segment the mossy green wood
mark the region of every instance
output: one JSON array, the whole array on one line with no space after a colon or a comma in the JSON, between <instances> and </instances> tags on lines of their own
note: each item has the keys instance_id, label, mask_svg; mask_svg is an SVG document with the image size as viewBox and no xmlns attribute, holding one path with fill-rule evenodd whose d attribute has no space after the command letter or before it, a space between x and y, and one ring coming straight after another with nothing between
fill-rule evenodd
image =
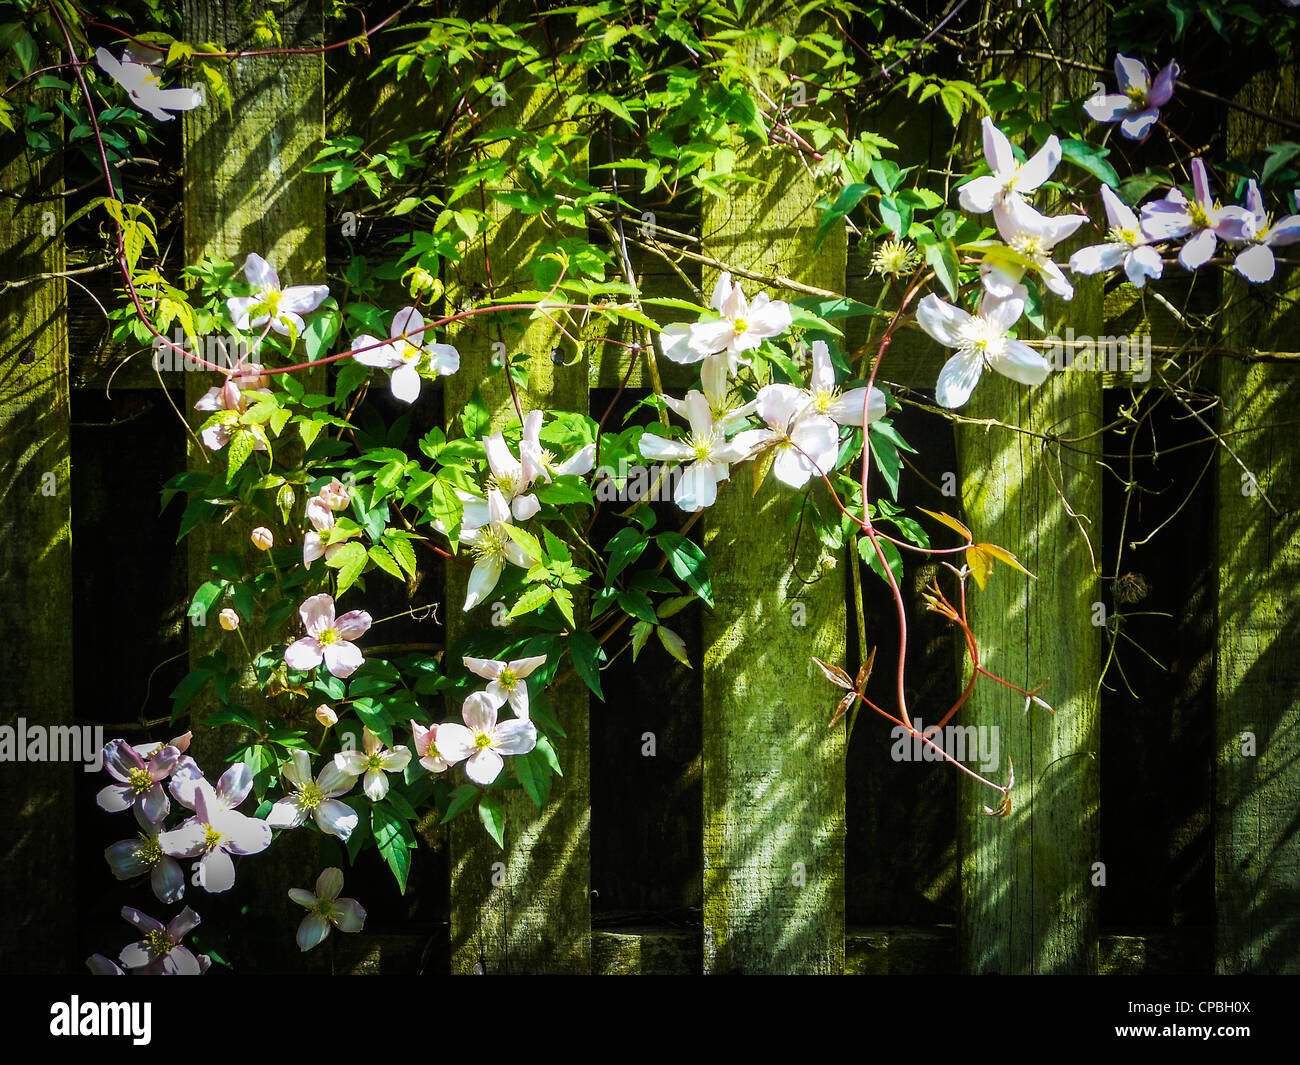
<instances>
[{"instance_id":1,"label":"mossy green wood","mask_svg":"<svg viewBox=\"0 0 1300 1065\"><path fill-rule=\"evenodd\" d=\"M325 281L325 194L323 177L303 172L320 146L324 121L324 59L320 54L241 58L222 69L233 99L230 111L214 98L184 116L184 223L186 260L193 262L204 256L227 259L241 268L247 253L258 252L277 268L283 286ZM258 957L234 960L264 970L302 965L291 935L302 912L286 898L289 886L307 886L316 873L314 829L305 828L281 834L270 850L241 864L240 878L252 878L259 898L252 910L265 929L267 947ZM246 559L249 573L265 561L247 539L252 527L267 523L265 518L241 514L217 528L199 527L187 538L191 586L196 587L211 576L207 558L209 551L231 551ZM196 41L215 41L228 50L255 47L248 33L250 11L236 0L214 3L187 0L183 7L184 37ZM320 3L310 0L275 9L286 47L308 47L322 43ZM228 755L250 739L246 731L228 726L196 731L192 752L203 770L215 779ZM243 659L240 643L207 618L208 624L191 628L191 662L220 646L233 660ZM221 378L215 372L195 371L165 382L185 389L186 410L193 422L192 404ZM224 452L212 456L190 439L189 466L200 471L225 470ZM256 706L263 699L250 671L231 701ZM302 530L292 523L288 530L273 522L277 546L301 541ZM217 707L210 691L190 708L197 718ZM265 708L284 716L290 707L279 704ZM340 610L364 605L345 600ZM325 375L315 370L319 387Z\"/></svg>"},{"instance_id":2,"label":"mossy green wood","mask_svg":"<svg viewBox=\"0 0 1300 1065\"><path fill-rule=\"evenodd\" d=\"M451 971L467 974L481 961L487 973L518 972L588 973L591 969L590 826L588 691L566 662L559 671L570 677L547 691L553 713L567 735L555 743L564 776L554 778L546 805L539 810L521 789L505 795L505 851L498 848L472 808L450 825L451 899ZM522 409L588 411L587 357L543 318L529 322L527 312L470 317L448 337L461 353L460 372L445 379L448 434L463 435L458 418L479 384L491 415L492 431L518 422L504 370L493 366L494 353L526 354L527 388L519 390ZM542 243L558 239L557 233L486 197L490 220L484 233L468 244L463 261L450 269L448 306L467 307L535 287L526 267ZM548 79L534 86L530 74L511 79L508 100L502 107L488 107L484 123L522 128L564 125L565 88L576 75L572 69L546 62ZM446 599L449 647L473 630L491 626L493 596L469 613L463 612L469 568L449 562ZM520 6L469 4L469 17L527 20ZM585 624L585 603L574 597L578 624ZM445 719L459 719L460 705L446 707ZM511 160L511 141L492 147ZM446 662L448 672L464 669L460 662Z\"/></svg>"},{"instance_id":3,"label":"mossy green wood","mask_svg":"<svg viewBox=\"0 0 1300 1065\"><path fill-rule=\"evenodd\" d=\"M990 775L1001 784L1014 764L1012 811L1008 818L987 817L981 808L998 806L998 794L963 775L958 816L962 887L960 933L962 968L973 973L1087 973L1096 972L1099 892L1094 864L1102 860L1099 829L1098 688L1104 633L1097 607L1100 602L1102 475L1101 468L1102 374L1082 370L1052 373L1044 384L1028 388L987 369L962 415L998 419L1008 427L957 426L958 475L967 522L977 541L997 543L1017 556L1036 580L998 563L985 591L969 582L969 616L985 668L1024 688L1047 682L1043 697L1057 712L1035 706L1025 713L1025 697L983 677L955 722L998 730L1000 766ZM1103 334L1102 279L1076 278L1072 302L1046 295L1047 333L1059 336L1070 325L1078 336ZM1057 53L1095 63L1104 28L1102 5L1086 4L1059 14L1052 30ZM1037 85L1049 100L1086 90L1087 82L1061 84L1056 68L1043 68ZM1063 246L1055 257L1063 261L1070 252Z\"/></svg>"},{"instance_id":4,"label":"mossy green wood","mask_svg":"<svg viewBox=\"0 0 1300 1065\"><path fill-rule=\"evenodd\" d=\"M0 699L0 726L16 731L8 740L16 744L19 719L31 726L54 729L72 725L72 579L71 566L68 360L65 281L41 276L64 270L62 179L57 160L36 161L17 134L0 138L0 244L6 251L0 271L0 586L5 590L0 614L5 634L0 657L5 682ZM0 898L25 901L10 908L0 948L6 972L68 972L76 968L74 924L67 916L76 899L72 865L66 860L73 835L74 772L80 771L72 761L18 761L28 753L13 750L0 769L0 798L7 815L0 851ZM30 892L33 877L39 877L41 892Z\"/></svg>"},{"instance_id":5,"label":"mossy green wood","mask_svg":"<svg viewBox=\"0 0 1300 1065\"><path fill-rule=\"evenodd\" d=\"M844 726L826 727L838 697L811 658L842 662L846 649L845 583L842 570L806 526L796 548L794 520L802 495L770 476L755 496L749 464L737 467L702 521L704 550L710 562L715 605L703 623L703 966L708 973L840 973L844 965ZM840 229L815 250L819 192L794 152L773 146L743 149L735 170L760 178L759 183L739 185L727 199L705 198L701 228L707 253L738 266L843 292L847 239ZM768 24L774 10L754 12L755 24ZM706 294L718 273L705 270ZM744 282L750 300L762 286ZM794 293L772 292L772 298L794 298ZM811 487L825 506L823 486Z\"/></svg>"},{"instance_id":6,"label":"mossy green wood","mask_svg":"<svg viewBox=\"0 0 1300 1065\"><path fill-rule=\"evenodd\" d=\"M1300 576L1300 442L1294 424L1300 391L1296 365L1223 358L1218 368L1221 403L1218 430L1225 436L1218 458L1217 545L1219 569L1215 805L1216 972L1300 973L1300 710L1300 604L1297 599ZM1282 268L1267 286L1252 286L1234 277L1224 286L1225 346L1238 349L1292 350L1300 323L1300 270ZM1257 74L1241 92L1242 103L1294 120L1300 116L1300 84L1293 61ZM1230 118L1227 148L1233 156L1246 156L1283 135L1275 128L1242 115Z\"/></svg>"}]
</instances>

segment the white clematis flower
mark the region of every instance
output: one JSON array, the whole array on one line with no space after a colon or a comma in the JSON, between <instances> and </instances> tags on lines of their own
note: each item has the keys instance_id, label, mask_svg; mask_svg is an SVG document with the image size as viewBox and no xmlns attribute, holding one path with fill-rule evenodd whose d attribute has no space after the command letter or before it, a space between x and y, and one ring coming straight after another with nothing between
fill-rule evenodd
<instances>
[{"instance_id":1,"label":"white clematis flower","mask_svg":"<svg viewBox=\"0 0 1300 1065\"><path fill-rule=\"evenodd\" d=\"M978 314L973 316L929 293L918 305L917 320L926 333L943 345L958 349L941 370L936 389L937 403L951 409L964 405L975 388L986 365L1005 376L1024 384L1035 385L1044 382L1051 370L1051 364L1045 357L1007 334L1022 315L1027 294L1023 286L1017 286L1012 295L1004 299L985 293Z\"/></svg>"},{"instance_id":2,"label":"white clematis flower","mask_svg":"<svg viewBox=\"0 0 1300 1065\"><path fill-rule=\"evenodd\" d=\"M535 515L540 509L541 504L536 495L528 491L537 474L535 466L530 471L530 465L515 458L505 441L503 434L499 431L483 440L490 472L489 484L500 492L510 506L510 511L516 521L523 522ZM526 418L536 417L540 423L540 411L533 411Z\"/></svg>"},{"instance_id":3,"label":"white clematis flower","mask_svg":"<svg viewBox=\"0 0 1300 1065\"><path fill-rule=\"evenodd\" d=\"M540 435L543 423L543 413L539 410L532 410L524 419L520 453L523 475L531 482L539 478L550 484L554 476L576 475L583 476L594 468L595 444L589 444L580 449L564 461L557 463L555 454L541 444Z\"/></svg>"},{"instance_id":4,"label":"white clematis flower","mask_svg":"<svg viewBox=\"0 0 1300 1065\"><path fill-rule=\"evenodd\" d=\"M839 448L839 426L828 416L816 412L807 392L788 384L772 384L759 389L756 409L768 428L748 430L737 435L732 442L746 454L766 445L775 448L771 471L777 479L792 487L801 487L812 478L829 472L835 467ZM861 398L857 415L861 417Z\"/></svg>"},{"instance_id":5,"label":"white clematis flower","mask_svg":"<svg viewBox=\"0 0 1300 1065\"><path fill-rule=\"evenodd\" d=\"M745 352L758 348L764 340L785 333L793 323L789 303L770 300L766 293L757 294L752 304L747 301L741 285L733 282L729 272L723 272L713 290L710 304L721 317L691 324L675 323L664 327L661 343L664 355L672 361L684 364L694 363L723 352L731 369L748 364Z\"/></svg>"},{"instance_id":6,"label":"white clematis flower","mask_svg":"<svg viewBox=\"0 0 1300 1065\"><path fill-rule=\"evenodd\" d=\"M175 857L198 858L198 884L210 893L224 892L234 885L235 868L231 855L257 854L266 849L272 841L271 824L237 813L217 795L211 784L205 780L197 780L192 795L196 814L172 830L159 833L158 842L164 853Z\"/></svg>"},{"instance_id":7,"label":"white clematis flower","mask_svg":"<svg viewBox=\"0 0 1300 1065\"><path fill-rule=\"evenodd\" d=\"M243 331L258 330L269 323L272 330L285 336L302 337L306 325L302 316L316 310L330 293L327 285L293 286L282 290L277 272L268 261L256 253L249 253L243 268L247 281L254 291L252 296L227 298L227 307L235 322L236 329Z\"/></svg>"},{"instance_id":8,"label":"white clematis flower","mask_svg":"<svg viewBox=\"0 0 1300 1065\"><path fill-rule=\"evenodd\" d=\"M186 111L199 106L203 98L195 88L163 89L153 64L141 62L129 49L124 51L120 61L106 49L100 46L95 52L96 64L115 81L126 90L133 103L159 121L170 121L175 117L168 111Z\"/></svg>"},{"instance_id":9,"label":"white clematis flower","mask_svg":"<svg viewBox=\"0 0 1300 1065\"><path fill-rule=\"evenodd\" d=\"M346 841L359 822L357 812L337 799L351 790L356 778L342 771L332 760L327 763L317 778L312 779L310 757L306 751L298 749L291 752L291 760L282 767L282 776L294 789L294 793L277 801L267 815L266 823L274 828L289 829L302 825L308 816L312 816L321 831Z\"/></svg>"},{"instance_id":10,"label":"white clematis flower","mask_svg":"<svg viewBox=\"0 0 1300 1065\"><path fill-rule=\"evenodd\" d=\"M363 777L362 788L367 797L373 802L378 802L386 796L389 790L388 774L404 771L410 760L410 751L404 746L399 745L388 751L383 750L383 741L367 727L363 726L363 751L349 750L342 751L334 756L334 764L342 771L352 777Z\"/></svg>"},{"instance_id":11,"label":"white clematis flower","mask_svg":"<svg viewBox=\"0 0 1300 1065\"><path fill-rule=\"evenodd\" d=\"M639 440L640 454L649 459L677 461L687 464L674 490L674 500L683 511L694 512L712 505L716 499L718 483L727 479L730 465L743 459L746 451L726 439L723 425L715 421L707 398L699 390L691 390L685 397L684 405L691 432L684 440L670 440L651 433L644 433Z\"/></svg>"},{"instance_id":12,"label":"white clematis flower","mask_svg":"<svg viewBox=\"0 0 1300 1065\"><path fill-rule=\"evenodd\" d=\"M356 900L339 897L344 881L342 870L334 866L321 871L316 882L314 893L297 888L287 891L291 900L310 911L300 924L295 939L301 951L305 952L320 944L329 934L332 927L342 932L361 932L367 913Z\"/></svg>"},{"instance_id":13,"label":"white clematis flower","mask_svg":"<svg viewBox=\"0 0 1300 1065\"><path fill-rule=\"evenodd\" d=\"M507 661L463 657L463 663L471 672L490 681L485 693L502 702L508 701L517 718L525 721L529 720L529 698L526 678L546 661L546 655Z\"/></svg>"},{"instance_id":14,"label":"white clematis flower","mask_svg":"<svg viewBox=\"0 0 1300 1065\"><path fill-rule=\"evenodd\" d=\"M725 354L706 358L701 367L702 388L714 422L726 435L731 435L737 430L748 424L748 418L756 409L755 400L737 407L728 406L729 363ZM690 420L687 402L664 394L662 398L669 409L685 420Z\"/></svg>"},{"instance_id":15,"label":"white clematis flower","mask_svg":"<svg viewBox=\"0 0 1300 1065\"><path fill-rule=\"evenodd\" d=\"M1069 269L1074 273L1090 275L1110 270L1122 265L1128 280L1137 288L1144 288L1147 278L1158 279L1162 276L1163 263L1159 253L1152 245L1151 238L1142 227L1135 212L1121 201L1117 194L1108 186L1102 185L1101 194L1109 225L1110 242L1081 249L1073 254L1069 262Z\"/></svg>"},{"instance_id":16,"label":"white clematis flower","mask_svg":"<svg viewBox=\"0 0 1300 1065\"><path fill-rule=\"evenodd\" d=\"M511 515L509 506L500 490L489 489L486 501L471 497L474 501L464 502L460 541L469 545L476 559L468 584L467 595L463 610L467 611L486 599L499 580L506 561L525 569L531 568L534 562L506 531Z\"/></svg>"},{"instance_id":17,"label":"white clematis flower","mask_svg":"<svg viewBox=\"0 0 1300 1065\"><path fill-rule=\"evenodd\" d=\"M1235 257L1234 266L1237 272L1253 283L1263 283L1272 279L1276 270L1276 262L1272 248L1288 245L1300 240L1300 215L1288 215L1274 224L1264 205L1262 196L1255 180L1250 179L1247 196L1247 208L1228 222L1224 228L1224 238L1231 243L1249 245Z\"/></svg>"},{"instance_id":18,"label":"white clematis flower","mask_svg":"<svg viewBox=\"0 0 1300 1065\"><path fill-rule=\"evenodd\" d=\"M801 391L808 401L808 412L825 416L841 426L862 426L865 406L867 422L875 421L886 413L887 403L884 393L874 387L870 387L870 397L866 387L860 387L841 394L836 387L836 375L827 344L819 340L812 343L812 370L809 389Z\"/></svg>"},{"instance_id":19,"label":"white clematis flower","mask_svg":"<svg viewBox=\"0 0 1300 1065\"><path fill-rule=\"evenodd\" d=\"M411 404L418 397L420 390L421 368L430 376L446 376L457 372L460 366L460 353L451 345L426 342L427 329L423 318L413 306L397 311L391 324L389 341L384 343L368 335L357 336L351 344L354 360L362 365L391 370L390 387L393 397Z\"/></svg>"},{"instance_id":20,"label":"white clematis flower","mask_svg":"<svg viewBox=\"0 0 1300 1065\"><path fill-rule=\"evenodd\" d=\"M1087 218L1083 215L1044 216L1018 199L994 206L995 223L1006 245L1022 257L1039 276L1050 291L1066 300L1072 299L1074 290L1062 270L1052 259L1051 253L1056 244L1073 234ZM1026 271L1026 263L999 256L995 248L986 258L983 279L987 291L996 297L1009 298Z\"/></svg>"},{"instance_id":21,"label":"white clematis flower","mask_svg":"<svg viewBox=\"0 0 1300 1065\"><path fill-rule=\"evenodd\" d=\"M515 719L498 722L498 710L504 700L484 692L478 692L468 697L463 705L462 714L465 725L446 723L438 726L437 736L440 753L450 763L465 762L466 775L474 783L485 786L495 781L504 766L503 756L527 754L535 748L537 737L536 728L531 721Z\"/></svg>"},{"instance_id":22,"label":"white clematis flower","mask_svg":"<svg viewBox=\"0 0 1300 1065\"><path fill-rule=\"evenodd\" d=\"M1023 164L1017 162L1009 140L994 124L991 118L985 117L982 124L984 153L992 174L976 178L959 189L959 201L963 209L972 214L988 213L997 204L1019 199L1037 189L1049 178L1061 161L1062 153L1058 137L1051 135L1039 151Z\"/></svg>"}]
</instances>

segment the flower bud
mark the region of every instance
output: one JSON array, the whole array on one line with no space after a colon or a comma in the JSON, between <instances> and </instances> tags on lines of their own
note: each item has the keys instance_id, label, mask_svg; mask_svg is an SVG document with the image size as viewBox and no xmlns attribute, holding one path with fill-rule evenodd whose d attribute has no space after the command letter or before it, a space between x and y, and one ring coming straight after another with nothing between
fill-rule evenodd
<instances>
[{"instance_id":1,"label":"flower bud","mask_svg":"<svg viewBox=\"0 0 1300 1065\"><path fill-rule=\"evenodd\" d=\"M261 550L268 550L274 545L274 538L272 533L267 527L258 527L253 530L250 536L252 543Z\"/></svg>"},{"instance_id":2,"label":"flower bud","mask_svg":"<svg viewBox=\"0 0 1300 1065\"><path fill-rule=\"evenodd\" d=\"M350 499L347 487L340 481L334 480L320 489L318 495L332 511L339 511L345 509L350 505Z\"/></svg>"},{"instance_id":3,"label":"flower bud","mask_svg":"<svg viewBox=\"0 0 1300 1065\"><path fill-rule=\"evenodd\" d=\"M222 629L229 631L234 631L239 627L240 619L236 611L230 608L224 608L219 615L219 623Z\"/></svg>"},{"instance_id":4,"label":"flower bud","mask_svg":"<svg viewBox=\"0 0 1300 1065\"><path fill-rule=\"evenodd\" d=\"M417 266L407 271L403 276L402 280L407 283L410 294L413 299L425 294L429 296L429 303L435 302L443 295L443 286L441 281L438 277L422 267Z\"/></svg>"},{"instance_id":5,"label":"flower bud","mask_svg":"<svg viewBox=\"0 0 1300 1065\"><path fill-rule=\"evenodd\" d=\"M338 720L336 713L326 704L322 704L316 708L315 714L316 719L327 728L334 726Z\"/></svg>"}]
</instances>

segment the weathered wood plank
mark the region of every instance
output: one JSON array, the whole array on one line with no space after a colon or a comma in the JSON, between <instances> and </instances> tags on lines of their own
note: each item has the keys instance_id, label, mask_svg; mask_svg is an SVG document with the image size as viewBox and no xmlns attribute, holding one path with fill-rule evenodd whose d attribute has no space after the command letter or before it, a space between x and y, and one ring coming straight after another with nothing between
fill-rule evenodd
<instances>
[{"instance_id":1,"label":"weathered wood plank","mask_svg":"<svg viewBox=\"0 0 1300 1065\"><path fill-rule=\"evenodd\" d=\"M743 466L704 518L703 547L711 563L716 608L706 614L703 628L704 970L710 973L838 973L844 968L844 728L825 728L831 708L812 656L835 661L845 653L845 579L815 537L804 534L796 551L786 527L797 494L770 476L756 496L751 493L749 470ZM816 189L796 157L782 148L744 149L744 167L763 180L739 187L730 199L706 199L702 220L705 251L721 260L768 275L787 274L802 282L843 291L846 242L842 231L813 251L818 218ZM765 5L750 12L753 25L775 25L781 16L779 6ZM705 292L711 290L717 271L705 271ZM819 571L823 575L810 585L803 580ZM744 285L751 298L759 286Z\"/></svg>"},{"instance_id":2,"label":"weathered wood plank","mask_svg":"<svg viewBox=\"0 0 1300 1065\"><path fill-rule=\"evenodd\" d=\"M7 249L0 262L0 588L0 620L6 636L0 649L0 667L6 680L0 693L0 728L19 731L19 723L54 731L72 724L72 602L68 358L65 281L37 276L64 270L62 177L58 159L38 162L16 134L0 138L0 245ZM70 761L21 761L28 753L10 749L0 764L0 797L7 814L0 850L0 897L23 903L11 906L0 951L8 972L67 972L75 963L75 926L66 913L75 896L74 869L67 856L73 833L74 763ZM31 891L33 875L40 875L41 891ZM21 287L7 288L2 282L27 280ZM9 745L23 742L10 732Z\"/></svg>"},{"instance_id":3,"label":"weathered wood plank","mask_svg":"<svg viewBox=\"0 0 1300 1065\"><path fill-rule=\"evenodd\" d=\"M184 227L186 260L193 262L204 256L222 257L241 267L248 252L258 252L276 267L283 285L314 283L325 277L324 178L302 172L318 150L324 126L324 59L319 53L236 59L224 72L234 102L230 112L214 101L184 115ZM315 873L316 836L306 829L282 834L270 851L245 865L258 901L249 909L266 949L255 958L243 959L246 970L280 970L302 966L291 938L283 933L297 921L286 888L310 882ZM186 0L182 13L187 39L219 42L229 49L252 48L247 5L231 0L215 3ZM255 522L240 514L218 529L197 528L187 539L191 587L209 578L209 551L232 551L246 559L250 572L263 561L247 538ZM287 47L310 47L323 41L319 0L300 0L275 11ZM231 751L248 741L246 730L226 726L196 732L192 752L203 769L214 777ZM233 647L216 624L191 627L191 662L220 645L233 654ZM216 373L172 371L170 385L183 376L187 409L218 379ZM234 699L255 707L263 701L250 669ZM211 470L209 455L191 439L188 456L191 469ZM215 709L210 697L191 706L196 717Z\"/></svg>"},{"instance_id":4,"label":"weathered wood plank","mask_svg":"<svg viewBox=\"0 0 1300 1065\"><path fill-rule=\"evenodd\" d=\"M1014 553L1038 577L1034 581L1000 565L983 592L970 587L969 616L986 668L1025 688L1050 679L1044 695L1057 714L1036 707L1026 716L1023 696L983 678L958 720L998 732L1001 763L994 776L1004 783L1010 761L1016 770L1012 815L1006 819L984 817L980 808L997 796L963 776L959 822L963 885L960 921L963 968L974 973L1096 972L1098 888L1092 886L1093 863L1100 861L1097 680L1102 660L1102 629L1093 624L1093 604L1103 600L1098 577L1103 474L1095 462L1101 451L1102 383L1099 374L1073 370L1055 373L1032 390L987 370L963 415L995 418L1043 436L961 425L956 429L960 483L967 520L977 539L997 543ZM1045 312L1049 334L1101 335L1103 323L1100 279L1077 283L1072 303L1049 297ZM1058 52L1093 62L1103 36L1104 5L1088 2L1061 12L1051 29ZM1048 100L1082 87L1060 85L1055 69L1040 74Z\"/></svg>"},{"instance_id":5,"label":"weathered wood plank","mask_svg":"<svg viewBox=\"0 0 1300 1065\"><path fill-rule=\"evenodd\" d=\"M589 730L587 688L575 674L549 692L552 710L567 736L556 744L564 776L554 779L546 806L539 811L521 790L503 800L507 822L504 854L491 839L472 811L451 824L451 971L467 975L481 959L487 972L591 972ZM578 353L543 319L521 328L523 316L470 318L450 335L462 356L461 371L445 380L449 435L461 435L457 416L479 383L492 416L493 431L517 420L504 372L492 372L493 345L500 342L510 354L527 353L528 388L520 396L525 413L531 409L588 411L586 348ZM483 291L501 295L534 287L524 271L540 242L556 238L535 221L523 225L521 216L489 200L490 224L448 281L448 305L469 306L481 301ZM490 109L487 124L528 128L544 123L564 127L564 87L577 73L560 66L553 82L527 92L521 88L505 106ZM489 605L463 613L468 570L449 563L446 596L449 646L488 622ZM526 18L519 5L466 3L462 15L509 21ZM579 624L583 623L586 603L574 603ZM562 353L560 365L551 356L557 347Z\"/></svg>"},{"instance_id":6,"label":"weathered wood plank","mask_svg":"<svg viewBox=\"0 0 1300 1065\"><path fill-rule=\"evenodd\" d=\"M1294 593L1300 581L1300 441L1293 424L1300 395L1300 380L1293 367L1223 361L1219 367L1220 433L1232 432L1218 458L1217 548L1219 572L1215 804L1216 972L1300 973L1300 843L1296 798L1300 793L1300 609ZM1250 286L1234 277L1225 284L1227 345L1246 347L1291 344L1300 323L1300 270L1281 271L1268 286ZM1293 61L1257 74L1240 94L1242 102L1271 113L1300 116L1300 81ZM1235 115L1228 127L1229 152L1242 155L1276 137L1276 131Z\"/></svg>"}]
</instances>

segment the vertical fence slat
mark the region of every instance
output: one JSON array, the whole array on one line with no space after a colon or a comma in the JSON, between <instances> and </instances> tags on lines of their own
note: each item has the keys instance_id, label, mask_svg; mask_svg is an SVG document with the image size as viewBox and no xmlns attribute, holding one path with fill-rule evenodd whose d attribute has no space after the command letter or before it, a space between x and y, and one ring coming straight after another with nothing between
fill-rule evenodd
<instances>
[{"instance_id":1,"label":"vertical fence slat","mask_svg":"<svg viewBox=\"0 0 1300 1065\"><path fill-rule=\"evenodd\" d=\"M1300 397L1300 382L1293 364L1248 363L1229 356L1219 359L1219 392L1222 401L1218 427L1227 436L1218 461L1217 545L1219 571L1215 803L1216 972L1300 973L1300 849L1295 798L1300 792L1300 615L1295 596L1300 582L1300 441L1293 423ZM1259 289L1233 278L1224 288L1228 304L1226 347L1239 350L1295 350L1300 317L1300 270L1280 268L1276 279ZM1294 116L1300 109L1300 90L1293 60L1256 76L1241 93L1242 102L1268 113ZM1235 114L1229 122L1229 153L1243 156L1281 136L1277 127Z\"/></svg>"},{"instance_id":2,"label":"vertical fence slat","mask_svg":"<svg viewBox=\"0 0 1300 1065\"><path fill-rule=\"evenodd\" d=\"M822 544L805 525L796 553L788 519L798 495L770 475L755 497L748 466L741 466L704 517L703 545L710 562L715 603L703 622L703 947L705 972L839 973L844 965L844 728L826 728L834 703L811 656L837 662L845 653L845 583L841 569L825 568ZM728 200L706 197L702 223L706 253L736 266L842 292L846 263L846 239L842 229L813 250L819 215L815 185L794 153L773 147L741 154L763 181L740 186ZM779 8L752 12L752 25L772 25ZM750 299L760 286L742 280ZM706 275L706 293L717 276Z\"/></svg>"},{"instance_id":3,"label":"vertical fence slat","mask_svg":"<svg viewBox=\"0 0 1300 1065\"><path fill-rule=\"evenodd\" d=\"M554 778L546 805L539 810L521 790L504 796L506 830L504 854L491 839L472 810L451 823L451 971L466 975L481 960L487 972L586 973L591 970L589 700L585 683L573 675L549 691L552 712L567 735L555 744L564 776ZM492 432L517 420L503 372L492 372L493 343L502 342L511 356L525 352L529 386L519 396L524 409L588 411L587 359L543 319L533 322L524 333L502 327L503 318L469 319L452 337L462 356L460 372L446 379L445 407L450 436L460 435L458 417L478 382L492 416ZM534 286L524 270L541 242L557 240L559 235L489 199L484 235L472 243L447 289L456 305L478 305L486 292L504 295ZM485 126L502 125L526 129L565 122L565 87L575 75L573 68L555 67L552 81L529 91L520 83L531 75L511 79L508 103L495 108L486 100ZM449 562L446 599L449 648L469 631L490 624L491 603L463 613L468 570ZM527 21L527 8L509 4L467 5L477 14L504 22ZM585 604L574 597L578 625L585 624ZM509 153L510 140L483 150ZM538 32L534 40L545 51L547 38ZM447 707L447 718L455 719L460 707ZM460 662L447 662L448 670L460 669ZM564 366L552 359L557 348Z\"/></svg>"},{"instance_id":4,"label":"vertical fence slat","mask_svg":"<svg viewBox=\"0 0 1300 1065\"><path fill-rule=\"evenodd\" d=\"M229 111L216 99L184 115L184 220L186 260L193 262L205 255L227 259L241 268L247 253L258 252L276 267L283 286L323 281L325 273L324 178L302 172L319 148L324 126L324 60L320 53L237 59L223 70L233 100ZM285 894L288 887L315 873L311 857L316 840L307 829L282 834L272 849L241 873L255 879L259 899L250 910L268 931L266 950L244 966L268 969L300 966L298 951L282 929L294 927L294 907ZM252 48L246 7L234 1L185 0L182 14L188 40L221 42L227 49ZM210 578L208 552L225 549L245 558L250 572L264 561L247 539L256 522L241 514L219 528L197 527L187 539L191 588ZM319 0L301 0L276 12L286 47L310 47L321 42L322 26ZM235 726L197 731L192 750L202 769L214 777L231 751L246 741L247 732ZM225 639L214 618L191 628L191 662L221 646L234 656L237 644ZM184 373L186 411L214 383L213 372ZM257 706L262 698L250 671L231 700ZM192 439L189 448L190 468L208 472L214 467ZM215 709L212 695L194 702L190 713L200 716ZM287 435L280 443L281 450L294 445ZM216 457L217 469L224 468L224 457Z\"/></svg>"},{"instance_id":5,"label":"vertical fence slat","mask_svg":"<svg viewBox=\"0 0 1300 1065\"><path fill-rule=\"evenodd\" d=\"M0 618L6 637L0 650L0 726L16 730L7 739L17 747L24 744L19 721L44 728L72 725L72 608L68 360L65 284L61 278L35 279L40 275L64 270L62 183L57 159L35 162L17 134L0 139L4 162L0 175L0 279L26 282L18 288L0 288L0 588ZM0 898L24 901L11 909L4 935L5 968L14 972L65 971L75 948L75 928L66 911L75 894L74 870L66 855L73 830L74 765L67 761L24 761L27 751L10 750L0 765L0 799L8 812L0 854ZM32 876L40 875L41 892L31 892Z\"/></svg>"},{"instance_id":6,"label":"vertical fence slat","mask_svg":"<svg viewBox=\"0 0 1300 1065\"><path fill-rule=\"evenodd\" d=\"M997 795L963 776L958 832L962 857L961 947L964 967L971 972L1034 973L1096 971L1098 890L1091 882L1093 864L1100 861L1097 675L1102 661L1102 629L1094 624L1094 604L1100 601L1102 473L1096 464L1101 446L1102 404L1102 375L1097 372L1054 371L1045 383L1030 389L986 369L964 416L998 419L1022 430L966 426L956 428L959 474L967 520L977 538L1008 548L1038 577L1033 581L1000 564L983 592L970 585L969 614L985 667L1024 688L1051 679L1043 695L1057 713L1035 707L1026 715L1023 697L983 677L957 722L998 729L1003 784L1009 759L1014 763L1013 813L1007 819L983 816L982 805L996 806ZM1056 53L1092 63L1104 37L1103 4L1091 3L1060 11L1051 28ZM1049 334L1061 335L1068 324L1080 336L1104 333L1100 282L1075 278L1075 297L1068 304L1048 295L1045 310ZM1061 73L1050 63L1043 72L1048 100ZM1075 72L1075 92L1089 83Z\"/></svg>"}]
</instances>

